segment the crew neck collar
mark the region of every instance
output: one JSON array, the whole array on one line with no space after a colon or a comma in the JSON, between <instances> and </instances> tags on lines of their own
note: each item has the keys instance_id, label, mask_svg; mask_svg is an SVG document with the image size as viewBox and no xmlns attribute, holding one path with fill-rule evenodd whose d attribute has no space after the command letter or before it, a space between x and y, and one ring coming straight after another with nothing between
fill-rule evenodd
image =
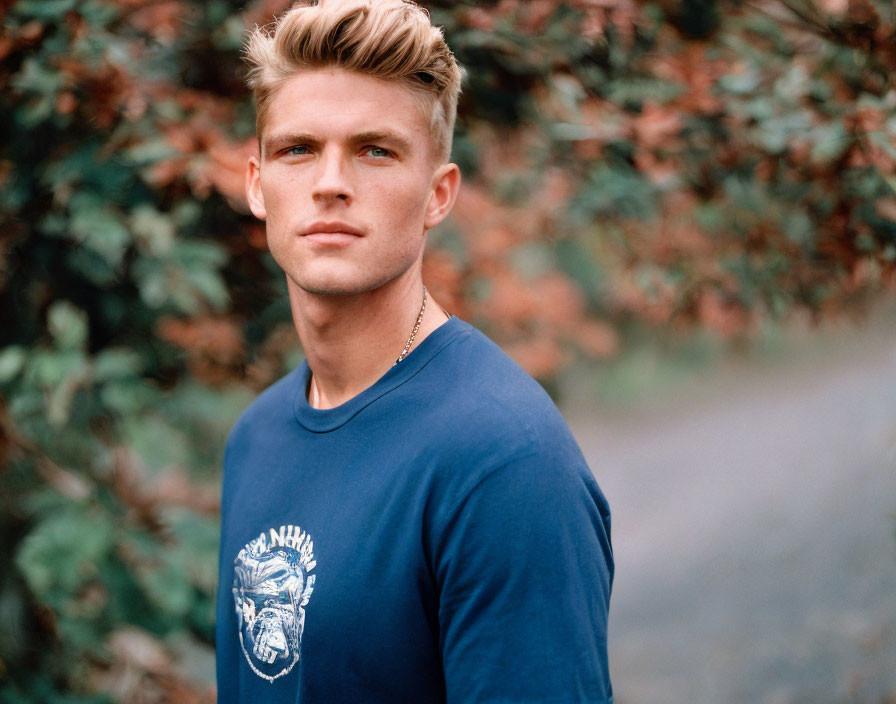
<instances>
[{"instance_id":1,"label":"crew neck collar","mask_svg":"<svg viewBox=\"0 0 896 704\"><path fill-rule=\"evenodd\" d=\"M354 397L339 406L329 409L315 409L308 403L306 392L311 374L307 360L303 360L298 370L297 386L294 407L294 413L297 421L309 431L320 433L333 431L344 425L367 406L379 398L405 383L425 367L428 362L446 346L471 326L454 316L452 316L420 342L401 362L394 365L375 383Z\"/></svg>"}]
</instances>

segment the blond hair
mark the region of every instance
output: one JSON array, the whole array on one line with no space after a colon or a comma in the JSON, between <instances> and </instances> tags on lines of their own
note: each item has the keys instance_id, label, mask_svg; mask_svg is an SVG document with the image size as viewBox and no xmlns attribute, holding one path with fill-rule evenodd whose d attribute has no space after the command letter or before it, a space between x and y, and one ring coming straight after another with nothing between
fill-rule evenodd
<instances>
[{"instance_id":1,"label":"blond hair","mask_svg":"<svg viewBox=\"0 0 896 704\"><path fill-rule=\"evenodd\" d=\"M409 0L312 0L294 7L269 26L253 30L246 44L245 57L250 66L248 82L254 93L257 108L256 129L260 138L271 99L284 81L301 71L333 66L384 79L398 81L420 96L424 115L428 115L437 155L445 161L449 159L458 98L463 72L446 43L441 30L431 24L428 11Z\"/></svg>"}]
</instances>

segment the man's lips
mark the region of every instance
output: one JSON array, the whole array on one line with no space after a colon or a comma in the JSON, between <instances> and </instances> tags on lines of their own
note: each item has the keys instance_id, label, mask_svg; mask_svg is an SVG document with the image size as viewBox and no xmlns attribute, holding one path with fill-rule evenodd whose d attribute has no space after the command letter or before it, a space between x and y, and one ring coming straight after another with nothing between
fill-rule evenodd
<instances>
[{"instance_id":1,"label":"man's lips","mask_svg":"<svg viewBox=\"0 0 896 704\"><path fill-rule=\"evenodd\" d=\"M360 236L339 232L337 233L310 233L303 236L303 239L316 245L331 246L346 246L359 240Z\"/></svg>"},{"instance_id":2,"label":"man's lips","mask_svg":"<svg viewBox=\"0 0 896 704\"><path fill-rule=\"evenodd\" d=\"M336 242L349 241L365 235L359 229L343 222L314 222L299 233L303 237L312 237L315 241L326 242Z\"/></svg>"}]
</instances>

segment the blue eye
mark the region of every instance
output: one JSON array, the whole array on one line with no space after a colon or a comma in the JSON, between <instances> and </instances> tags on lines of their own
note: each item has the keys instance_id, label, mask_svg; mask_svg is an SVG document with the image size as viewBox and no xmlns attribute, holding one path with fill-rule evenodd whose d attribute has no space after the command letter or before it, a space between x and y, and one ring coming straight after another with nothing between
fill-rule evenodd
<instances>
[{"instance_id":1,"label":"blue eye","mask_svg":"<svg viewBox=\"0 0 896 704\"><path fill-rule=\"evenodd\" d=\"M285 153L292 155L304 155L309 153L308 147L303 145L298 146L294 146L287 149Z\"/></svg>"},{"instance_id":2,"label":"blue eye","mask_svg":"<svg viewBox=\"0 0 896 704\"><path fill-rule=\"evenodd\" d=\"M366 153L374 157L379 158L387 157L391 156L391 152L384 148L376 147L369 147L366 151Z\"/></svg>"}]
</instances>

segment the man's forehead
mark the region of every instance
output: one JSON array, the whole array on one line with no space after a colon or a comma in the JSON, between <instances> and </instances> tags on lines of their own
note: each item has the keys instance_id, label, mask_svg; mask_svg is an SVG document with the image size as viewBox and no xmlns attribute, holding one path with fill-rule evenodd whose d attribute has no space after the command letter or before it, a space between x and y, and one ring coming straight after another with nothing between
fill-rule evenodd
<instances>
[{"instance_id":1,"label":"man's forehead","mask_svg":"<svg viewBox=\"0 0 896 704\"><path fill-rule=\"evenodd\" d=\"M347 135L368 132L401 134L407 139L429 135L429 123L418 98L410 88L398 82L339 69L330 68L302 71L287 79L276 88L268 106L265 131L276 133L329 133Z\"/></svg>"}]
</instances>

